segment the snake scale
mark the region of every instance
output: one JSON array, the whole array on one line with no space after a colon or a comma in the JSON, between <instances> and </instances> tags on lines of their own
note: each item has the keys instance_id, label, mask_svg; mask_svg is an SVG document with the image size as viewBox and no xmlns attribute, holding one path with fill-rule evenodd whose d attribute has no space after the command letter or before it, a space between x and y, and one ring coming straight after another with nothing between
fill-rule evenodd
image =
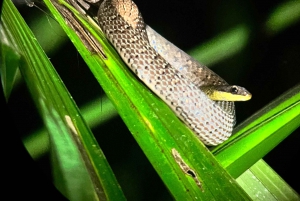
<instances>
[{"instance_id":1,"label":"snake scale","mask_svg":"<svg viewBox=\"0 0 300 201\"><path fill-rule=\"evenodd\" d=\"M207 145L217 145L228 139L232 132L233 127L235 123L235 113L234 102L230 101L212 101L201 89L202 86L209 86L228 85L225 81L212 71L200 64L189 56L171 44L164 45L162 42L156 42L159 40L152 29L147 28L139 11L135 3L130 0L104 0L101 4L98 13L98 22L100 27L118 52L124 61L135 74L141 80L174 111L179 118L196 134L201 141ZM167 60L169 54L172 59ZM176 61L180 58L180 62Z\"/></svg>"}]
</instances>

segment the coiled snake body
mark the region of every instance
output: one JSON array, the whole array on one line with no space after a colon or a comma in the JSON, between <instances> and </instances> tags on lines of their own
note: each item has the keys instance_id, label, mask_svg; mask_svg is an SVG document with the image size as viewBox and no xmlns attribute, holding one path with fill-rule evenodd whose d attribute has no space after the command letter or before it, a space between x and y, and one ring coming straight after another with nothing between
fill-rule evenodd
<instances>
[{"instance_id":1,"label":"coiled snake body","mask_svg":"<svg viewBox=\"0 0 300 201\"><path fill-rule=\"evenodd\" d=\"M178 50L176 54L183 58L186 64L176 65L176 61L166 61L161 50L159 53L150 45L148 36L152 33L147 35L146 26L136 5L130 0L104 0L101 4L98 13L98 17L99 25L124 61L135 74L157 95L172 108L177 115L200 139L204 143L208 145L216 145L221 143L227 139L231 135L235 120L234 102L228 101L213 101L200 89L202 86L227 85L225 81L206 67L200 64L188 56ZM155 41L157 39L150 39ZM159 47L158 49L163 50Z\"/></svg>"}]
</instances>

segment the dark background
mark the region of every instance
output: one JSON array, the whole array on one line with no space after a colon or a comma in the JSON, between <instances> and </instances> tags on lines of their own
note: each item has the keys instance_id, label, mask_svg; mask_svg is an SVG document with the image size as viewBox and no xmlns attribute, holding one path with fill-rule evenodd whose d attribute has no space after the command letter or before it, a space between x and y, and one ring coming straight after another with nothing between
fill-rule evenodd
<instances>
[{"instance_id":1,"label":"dark background","mask_svg":"<svg viewBox=\"0 0 300 201\"><path fill-rule=\"evenodd\" d=\"M135 0L143 15L145 22L166 38L182 49L186 51L203 43L239 25L244 24L250 29L250 36L247 45L238 53L210 67L227 81L245 87L252 93L253 97L251 101L236 104L238 124L279 96L299 83L300 67L300 21L276 34L270 34L265 27L266 21L275 8L288 1L246 1L230 0L221 3L215 0L209 1L192 0L188 1L178 0L153 0L149 1ZM93 130L97 139L101 139L99 143L114 171L128 200L167 200L171 198L167 190L149 163L120 118L113 119L104 125ZM76 102L80 106L104 93L72 44L68 42L60 46L58 50L50 55L51 60ZM300 192L299 178L299 128L267 155L263 158L280 176L298 192ZM23 84L15 88L9 101L8 111L13 120L18 136L23 137L42 127L42 123L25 85ZM45 178L46 184L51 184L51 172L47 155L35 162L41 178ZM35 8L31 8L18 4L21 12L28 23L34 18L46 15ZM26 158L25 164L33 162ZM25 174L31 170L23 169ZM24 149L19 150L26 154Z\"/></svg>"}]
</instances>

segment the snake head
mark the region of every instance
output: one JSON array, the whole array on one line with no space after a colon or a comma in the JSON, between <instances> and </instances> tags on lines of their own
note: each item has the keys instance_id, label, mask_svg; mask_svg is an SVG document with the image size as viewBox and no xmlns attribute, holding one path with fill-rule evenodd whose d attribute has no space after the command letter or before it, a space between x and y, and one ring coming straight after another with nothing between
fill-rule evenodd
<instances>
[{"instance_id":1,"label":"snake head","mask_svg":"<svg viewBox=\"0 0 300 201\"><path fill-rule=\"evenodd\" d=\"M252 94L243 87L235 85L215 85L217 86L212 85L210 86L206 86L200 87L201 89L210 99L220 101L246 101L251 99L252 95Z\"/></svg>"}]
</instances>

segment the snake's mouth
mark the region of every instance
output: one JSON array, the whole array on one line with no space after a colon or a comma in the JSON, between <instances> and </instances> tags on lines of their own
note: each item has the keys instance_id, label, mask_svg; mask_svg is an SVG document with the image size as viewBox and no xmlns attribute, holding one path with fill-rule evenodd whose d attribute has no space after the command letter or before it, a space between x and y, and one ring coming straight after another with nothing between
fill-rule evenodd
<instances>
[{"instance_id":1,"label":"snake's mouth","mask_svg":"<svg viewBox=\"0 0 300 201\"><path fill-rule=\"evenodd\" d=\"M209 86L203 86L199 88L212 100L217 101L247 101L251 99L253 95L244 88L236 85L211 85Z\"/></svg>"},{"instance_id":2,"label":"snake's mouth","mask_svg":"<svg viewBox=\"0 0 300 201\"><path fill-rule=\"evenodd\" d=\"M248 93L250 94L241 95L237 95L235 96L235 100L233 101L247 101L251 99L252 98L252 94Z\"/></svg>"}]
</instances>

